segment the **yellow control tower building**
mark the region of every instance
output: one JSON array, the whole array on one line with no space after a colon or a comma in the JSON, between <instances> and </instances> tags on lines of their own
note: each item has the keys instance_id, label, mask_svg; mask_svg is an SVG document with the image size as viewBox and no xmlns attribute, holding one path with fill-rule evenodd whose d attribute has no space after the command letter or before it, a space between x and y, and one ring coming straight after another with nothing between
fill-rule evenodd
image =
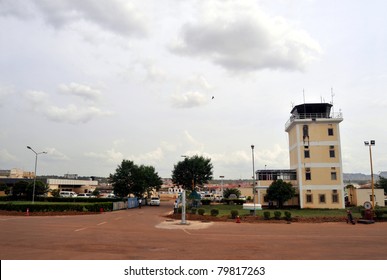
<instances>
[{"instance_id":1,"label":"yellow control tower building","mask_svg":"<svg viewBox=\"0 0 387 280\"><path fill-rule=\"evenodd\" d=\"M326 103L305 103L294 107L291 112L291 116L285 126L285 130L288 134L289 144L290 168L296 171L297 177L296 189L298 189L299 197L299 204L300 208L345 208L345 204L341 150L339 125L343 120L341 113L334 114L332 104Z\"/></svg>"}]
</instances>

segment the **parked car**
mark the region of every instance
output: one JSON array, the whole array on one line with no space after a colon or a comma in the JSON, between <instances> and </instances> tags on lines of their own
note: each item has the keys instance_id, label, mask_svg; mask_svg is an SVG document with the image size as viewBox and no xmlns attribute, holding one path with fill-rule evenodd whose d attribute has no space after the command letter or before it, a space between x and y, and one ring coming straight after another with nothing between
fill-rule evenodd
<instances>
[{"instance_id":1,"label":"parked car","mask_svg":"<svg viewBox=\"0 0 387 280\"><path fill-rule=\"evenodd\" d=\"M77 197L77 194L75 192L71 191L60 191L59 196L62 197Z\"/></svg>"},{"instance_id":2,"label":"parked car","mask_svg":"<svg viewBox=\"0 0 387 280\"><path fill-rule=\"evenodd\" d=\"M242 195L238 197L240 198L238 199L246 201L247 198L245 198L247 197Z\"/></svg>"},{"instance_id":3,"label":"parked car","mask_svg":"<svg viewBox=\"0 0 387 280\"><path fill-rule=\"evenodd\" d=\"M82 197L87 198L85 197L90 198L95 198L95 196L94 196L90 193L81 193L76 196L78 197Z\"/></svg>"},{"instance_id":4,"label":"parked car","mask_svg":"<svg viewBox=\"0 0 387 280\"><path fill-rule=\"evenodd\" d=\"M151 197L150 204L151 206L155 205L156 206L160 206L160 198L156 197Z\"/></svg>"},{"instance_id":5,"label":"parked car","mask_svg":"<svg viewBox=\"0 0 387 280\"><path fill-rule=\"evenodd\" d=\"M203 196L202 197L203 200L207 200L214 201L215 199L214 195L212 194L206 194Z\"/></svg>"}]
</instances>

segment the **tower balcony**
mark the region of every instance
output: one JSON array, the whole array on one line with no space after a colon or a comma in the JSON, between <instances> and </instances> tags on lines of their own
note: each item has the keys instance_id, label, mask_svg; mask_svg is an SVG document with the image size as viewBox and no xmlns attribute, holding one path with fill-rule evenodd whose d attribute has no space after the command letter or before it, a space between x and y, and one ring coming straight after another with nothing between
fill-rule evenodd
<instances>
[{"instance_id":1,"label":"tower balcony","mask_svg":"<svg viewBox=\"0 0 387 280\"><path fill-rule=\"evenodd\" d=\"M310 113L292 114L288 121L286 122L285 127L285 131L288 131L289 127L296 122L315 121L321 121L321 120L325 121L330 120L338 122L342 122L343 118L342 112L334 113L328 112L330 113L323 112L321 113Z\"/></svg>"}]
</instances>

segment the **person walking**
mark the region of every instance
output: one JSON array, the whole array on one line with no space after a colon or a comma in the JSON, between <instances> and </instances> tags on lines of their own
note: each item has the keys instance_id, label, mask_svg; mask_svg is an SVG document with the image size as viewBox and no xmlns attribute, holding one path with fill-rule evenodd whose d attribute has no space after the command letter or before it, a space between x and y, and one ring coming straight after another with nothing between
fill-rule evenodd
<instances>
[{"instance_id":1,"label":"person walking","mask_svg":"<svg viewBox=\"0 0 387 280\"><path fill-rule=\"evenodd\" d=\"M139 198L138 202L139 204L139 208L141 209L142 202L142 198Z\"/></svg>"},{"instance_id":2,"label":"person walking","mask_svg":"<svg viewBox=\"0 0 387 280\"><path fill-rule=\"evenodd\" d=\"M349 210L347 210L347 223L352 223L354 226L355 222L353 218L352 212Z\"/></svg>"}]
</instances>

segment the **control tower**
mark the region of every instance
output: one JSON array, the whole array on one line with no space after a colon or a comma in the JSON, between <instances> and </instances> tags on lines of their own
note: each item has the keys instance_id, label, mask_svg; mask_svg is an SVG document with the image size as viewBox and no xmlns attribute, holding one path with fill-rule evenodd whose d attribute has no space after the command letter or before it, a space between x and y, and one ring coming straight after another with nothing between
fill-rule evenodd
<instances>
[{"instance_id":1,"label":"control tower","mask_svg":"<svg viewBox=\"0 0 387 280\"><path fill-rule=\"evenodd\" d=\"M297 176L297 181L299 194L299 200L300 208L345 208L343 176L339 125L343 120L341 113L334 114L332 109L334 105L327 103L307 103L295 106L291 112L291 116L285 126L285 130L288 134L289 144L290 168L296 170Z\"/></svg>"}]
</instances>

